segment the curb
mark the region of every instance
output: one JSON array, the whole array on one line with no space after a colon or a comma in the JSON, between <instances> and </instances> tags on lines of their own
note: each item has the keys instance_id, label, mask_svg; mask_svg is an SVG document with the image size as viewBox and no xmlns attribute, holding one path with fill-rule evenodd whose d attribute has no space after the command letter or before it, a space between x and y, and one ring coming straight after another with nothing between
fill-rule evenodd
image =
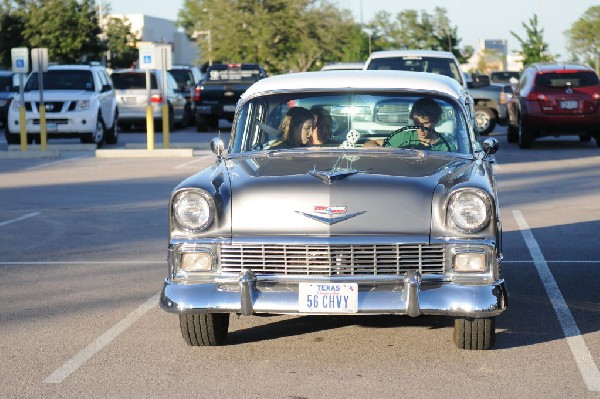
<instances>
[{"instance_id":1,"label":"curb","mask_svg":"<svg viewBox=\"0 0 600 399\"><path fill-rule=\"evenodd\" d=\"M52 158L60 158L60 152L53 150L48 151L32 150L28 150L26 151L0 151L0 159L29 159Z\"/></svg>"}]
</instances>

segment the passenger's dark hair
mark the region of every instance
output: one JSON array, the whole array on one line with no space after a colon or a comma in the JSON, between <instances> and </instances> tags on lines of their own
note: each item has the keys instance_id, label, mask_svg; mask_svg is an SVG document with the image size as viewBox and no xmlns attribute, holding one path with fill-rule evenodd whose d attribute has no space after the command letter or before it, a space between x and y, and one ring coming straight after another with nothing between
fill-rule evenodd
<instances>
[{"instance_id":1,"label":"passenger's dark hair","mask_svg":"<svg viewBox=\"0 0 600 399\"><path fill-rule=\"evenodd\" d=\"M333 122L330 113L325 108L321 107L315 107L311 108L311 112L315 115L316 119L317 136L318 140L322 143L327 143L331 142L332 136L332 128Z\"/></svg>"},{"instance_id":2,"label":"passenger's dark hair","mask_svg":"<svg viewBox=\"0 0 600 399\"><path fill-rule=\"evenodd\" d=\"M438 123L442 115L442 109L440 105L433 99L429 97L423 97L416 101L413 105L410 115L411 120L416 115L428 117L433 124L434 125Z\"/></svg>"}]
</instances>

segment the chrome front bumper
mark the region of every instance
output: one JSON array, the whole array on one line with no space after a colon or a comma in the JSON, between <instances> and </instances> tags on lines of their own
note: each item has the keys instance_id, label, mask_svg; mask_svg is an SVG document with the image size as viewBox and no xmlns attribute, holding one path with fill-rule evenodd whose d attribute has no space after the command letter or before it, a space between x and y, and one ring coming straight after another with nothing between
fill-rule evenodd
<instances>
[{"instance_id":1,"label":"chrome front bumper","mask_svg":"<svg viewBox=\"0 0 600 399\"><path fill-rule=\"evenodd\" d=\"M425 279L417 272L407 272L402 276L336 277L319 279L314 277L303 281L318 282L357 282L359 287L358 300L358 314L404 314L414 317L421 315L443 315L481 318L495 316L501 313L506 307L508 298L504 280L500 279L488 285L466 285L431 279ZM169 279L165 280L160 302L161 307L168 312L183 314L190 313L237 313L245 315L260 313L283 314L300 314L299 305L298 280L281 279L276 276L255 275L251 270L245 270L235 279L223 279L218 281L193 284L178 284Z\"/></svg>"}]
</instances>

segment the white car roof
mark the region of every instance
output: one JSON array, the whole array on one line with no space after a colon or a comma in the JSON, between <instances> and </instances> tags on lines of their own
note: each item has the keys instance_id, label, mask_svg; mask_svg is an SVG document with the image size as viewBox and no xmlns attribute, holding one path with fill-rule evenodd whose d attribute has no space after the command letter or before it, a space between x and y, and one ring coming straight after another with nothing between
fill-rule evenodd
<instances>
[{"instance_id":1,"label":"white car roof","mask_svg":"<svg viewBox=\"0 0 600 399\"><path fill-rule=\"evenodd\" d=\"M455 58L454 54L450 52L446 51L426 50L387 50L383 51L377 51L370 54L369 59L378 58L388 58L397 57L414 56L444 58Z\"/></svg>"},{"instance_id":2,"label":"white car roof","mask_svg":"<svg viewBox=\"0 0 600 399\"><path fill-rule=\"evenodd\" d=\"M442 93L458 99L464 95L464 88L454 79L444 76L430 73L388 70L384 71L372 70L365 71L361 70L341 70L339 71L326 71L293 73L268 77L253 84L241 97L241 102L258 95L281 91L330 90L367 89L420 91L424 90Z\"/></svg>"}]
</instances>

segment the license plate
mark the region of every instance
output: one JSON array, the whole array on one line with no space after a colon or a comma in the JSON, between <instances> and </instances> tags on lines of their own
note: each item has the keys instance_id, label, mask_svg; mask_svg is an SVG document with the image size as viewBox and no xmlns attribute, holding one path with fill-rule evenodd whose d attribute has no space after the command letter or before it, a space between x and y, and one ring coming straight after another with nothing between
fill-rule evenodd
<instances>
[{"instance_id":1,"label":"license plate","mask_svg":"<svg viewBox=\"0 0 600 399\"><path fill-rule=\"evenodd\" d=\"M560 104L560 108L563 109L570 110L579 108L578 107L578 101L574 100L571 100L567 101L561 101Z\"/></svg>"},{"instance_id":2,"label":"license plate","mask_svg":"<svg viewBox=\"0 0 600 399\"><path fill-rule=\"evenodd\" d=\"M355 283L299 283L299 311L303 313L357 313L358 309L358 285Z\"/></svg>"},{"instance_id":3,"label":"license plate","mask_svg":"<svg viewBox=\"0 0 600 399\"><path fill-rule=\"evenodd\" d=\"M227 112L235 112L235 105L224 105L223 108L224 111Z\"/></svg>"},{"instance_id":4,"label":"license plate","mask_svg":"<svg viewBox=\"0 0 600 399\"><path fill-rule=\"evenodd\" d=\"M49 132L56 132L58 131L58 127L56 123L47 123L46 126L46 131Z\"/></svg>"}]
</instances>

